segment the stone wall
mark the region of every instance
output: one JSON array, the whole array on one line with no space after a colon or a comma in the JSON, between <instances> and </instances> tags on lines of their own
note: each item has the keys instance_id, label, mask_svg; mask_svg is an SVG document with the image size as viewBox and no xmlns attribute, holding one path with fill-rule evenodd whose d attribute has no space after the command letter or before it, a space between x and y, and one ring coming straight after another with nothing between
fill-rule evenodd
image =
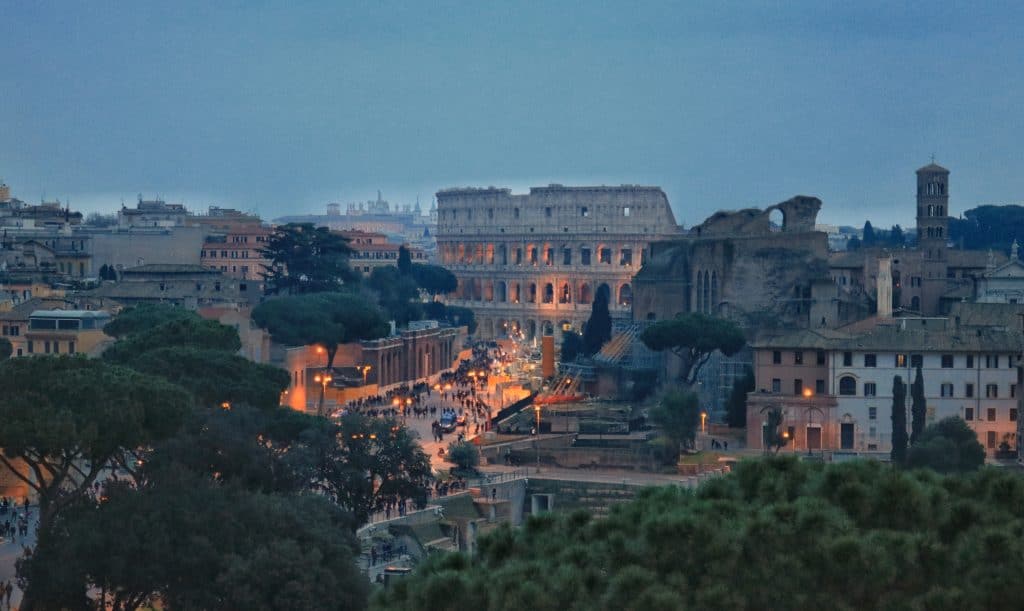
<instances>
[{"instance_id":1,"label":"stone wall","mask_svg":"<svg viewBox=\"0 0 1024 611\"><path fill-rule=\"evenodd\" d=\"M808 325L813 301L811 287L817 281L828 280L827 235L812 229L820 199L798 197L763 211L745 210L734 213L718 213L696 228L686 238L652 244L650 261L635 278L633 315L635 320L659 320L673 317L684 312L701 312L733 319L750 327ZM772 210L784 210L786 221L782 227L774 228L767 221Z\"/></svg>"}]
</instances>

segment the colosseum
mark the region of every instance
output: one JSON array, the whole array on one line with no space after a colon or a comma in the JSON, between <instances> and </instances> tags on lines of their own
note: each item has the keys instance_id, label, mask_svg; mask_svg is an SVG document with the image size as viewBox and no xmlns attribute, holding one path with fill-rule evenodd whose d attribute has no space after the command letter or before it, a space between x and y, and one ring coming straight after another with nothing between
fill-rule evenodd
<instances>
[{"instance_id":1,"label":"colosseum","mask_svg":"<svg viewBox=\"0 0 1024 611\"><path fill-rule=\"evenodd\" d=\"M482 338L516 336L529 340L542 334L562 335L555 330L581 329L590 314L594 295L605 284L611 295L610 309L613 318L630 318L633 298L632 278L647 259L650 242L678 237L680 232L664 191L657 187L626 185L615 187L570 187L551 185L531 188L528 194L513 194L508 188L465 188L442 190L437 193L438 224L437 237L440 262L458 277L458 290L447 299L450 304L469 307L474 311L479 325L477 335Z\"/></svg>"}]
</instances>

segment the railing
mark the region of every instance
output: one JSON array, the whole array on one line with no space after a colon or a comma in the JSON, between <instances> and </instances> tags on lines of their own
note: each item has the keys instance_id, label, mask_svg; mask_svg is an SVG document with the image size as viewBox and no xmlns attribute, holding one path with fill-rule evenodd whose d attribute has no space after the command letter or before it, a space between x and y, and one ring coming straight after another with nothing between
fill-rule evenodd
<instances>
[{"instance_id":1,"label":"railing","mask_svg":"<svg viewBox=\"0 0 1024 611\"><path fill-rule=\"evenodd\" d=\"M471 488L476 487L482 488L487 486L514 481L527 478L529 471L527 468L521 468L513 471L488 474L484 474L477 478L471 478L467 480L467 486Z\"/></svg>"}]
</instances>

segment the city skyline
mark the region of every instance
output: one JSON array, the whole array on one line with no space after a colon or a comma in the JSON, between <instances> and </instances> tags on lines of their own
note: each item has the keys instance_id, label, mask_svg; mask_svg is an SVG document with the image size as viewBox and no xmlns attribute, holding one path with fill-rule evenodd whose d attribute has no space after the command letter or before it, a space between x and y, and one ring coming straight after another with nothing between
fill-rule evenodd
<instances>
[{"instance_id":1,"label":"city skyline","mask_svg":"<svg viewBox=\"0 0 1024 611\"><path fill-rule=\"evenodd\" d=\"M0 174L25 201L59 198L84 211L111 211L140 192L202 210L210 204L256 211L268 219L296 212L319 213L328 202L366 201L381 189L392 203L429 205L435 191L450 187L495 185L523 193L531 186L644 184L663 187L679 221L690 227L720 209L769 206L799 193L823 199L822 223L911 226L915 169L934 159L951 170L951 212L955 215L980 204L1020 202L1024 179L1013 171L1021 135L1014 102L1022 95L1021 44L1012 28L1017 8L929 4L826 7L808 3L779 7L741 3L685 7L654 3L639 10L528 3L502 7L369 5L277 7L177 5L128 10L60 5L13 6L6 15L12 25L0 124L8 145L0 153Z\"/></svg>"}]
</instances>

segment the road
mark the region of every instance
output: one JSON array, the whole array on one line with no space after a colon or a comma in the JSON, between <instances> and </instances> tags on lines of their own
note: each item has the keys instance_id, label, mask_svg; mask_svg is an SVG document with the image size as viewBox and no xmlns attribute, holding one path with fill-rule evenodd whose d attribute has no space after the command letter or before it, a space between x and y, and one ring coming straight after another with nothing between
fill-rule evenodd
<instances>
[{"instance_id":1,"label":"road","mask_svg":"<svg viewBox=\"0 0 1024 611\"><path fill-rule=\"evenodd\" d=\"M14 541L6 537L0 545L0 583L14 582L15 576L15 561L22 556L23 545L35 546L35 525L37 513L37 507L30 507L29 534L27 540L19 537ZM13 609L17 609L21 599L21 593L15 582L11 601ZM5 522L14 518L12 512L8 510L8 514L0 515L0 522ZM23 512L19 509L18 514L23 516Z\"/></svg>"}]
</instances>

